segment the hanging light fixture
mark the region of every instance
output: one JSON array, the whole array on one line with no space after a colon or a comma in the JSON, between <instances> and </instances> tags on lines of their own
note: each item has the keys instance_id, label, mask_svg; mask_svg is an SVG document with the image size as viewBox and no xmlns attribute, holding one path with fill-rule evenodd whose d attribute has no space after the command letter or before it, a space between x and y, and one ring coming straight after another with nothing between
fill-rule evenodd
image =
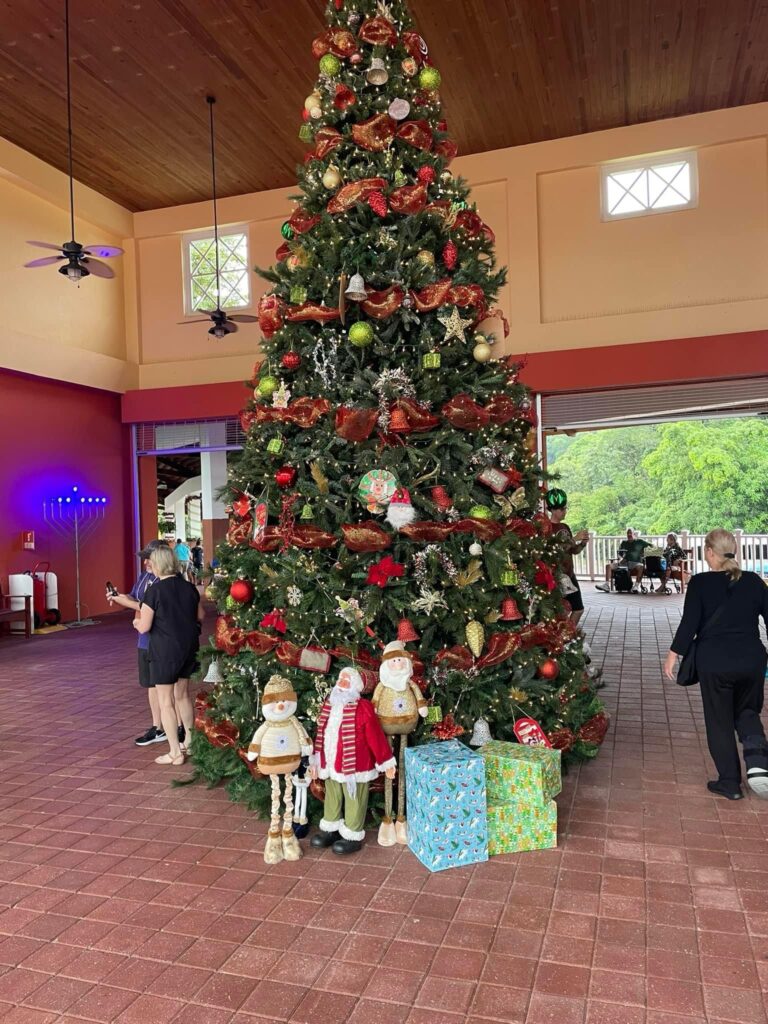
<instances>
[{"instance_id":1,"label":"hanging light fixture","mask_svg":"<svg viewBox=\"0 0 768 1024\"><path fill-rule=\"evenodd\" d=\"M98 256L104 259L122 255L124 250L120 247L101 244L83 246L75 240L72 108L69 8L69 0L64 0L67 121L69 196L71 239L61 245L39 241L28 241L27 244L46 249L56 250L59 254L55 256L40 257L23 265L27 268L36 268L55 264L64 261L57 271L77 285L85 277L92 275L104 278L114 278L114 270L93 256Z\"/></svg>"}]
</instances>

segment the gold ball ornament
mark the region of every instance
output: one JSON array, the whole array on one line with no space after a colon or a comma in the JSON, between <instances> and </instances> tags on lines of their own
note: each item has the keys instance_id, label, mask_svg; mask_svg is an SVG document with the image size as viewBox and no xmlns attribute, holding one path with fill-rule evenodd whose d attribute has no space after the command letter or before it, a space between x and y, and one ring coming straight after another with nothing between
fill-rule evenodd
<instances>
[{"instance_id":1,"label":"gold ball ornament","mask_svg":"<svg viewBox=\"0 0 768 1024\"><path fill-rule=\"evenodd\" d=\"M338 169L334 166L329 166L323 175L322 179L322 183L325 188L331 190L338 189L341 183L341 175Z\"/></svg>"},{"instance_id":2,"label":"gold ball ornament","mask_svg":"<svg viewBox=\"0 0 768 1024\"><path fill-rule=\"evenodd\" d=\"M349 340L352 345L356 347L362 348L371 344L374 339L374 331L370 324L364 321L360 321L351 325L348 334Z\"/></svg>"},{"instance_id":3,"label":"gold ball ornament","mask_svg":"<svg viewBox=\"0 0 768 1024\"><path fill-rule=\"evenodd\" d=\"M490 345L484 339L476 343L473 349L473 358L480 363L487 363L492 357L492 350Z\"/></svg>"},{"instance_id":4,"label":"gold ball ornament","mask_svg":"<svg viewBox=\"0 0 768 1024\"><path fill-rule=\"evenodd\" d=\"M271 375L267 375L260 380L256 388L254 393L256 397L270 398L278 388L280 383L277 377Z\"/></svg>"},{"instance_id":5,"label":"gold ball ornament","mask_svg":"<svg viewBox=\"0 0 768 1024\"><path fill-rule=\"evenodd\" d=\"M419 84L422 89L426 91L433 91L439 89L441 82L441 74L437 69L431 66L424 66L419 75Z\"/></svg>"},{"instance_id":6,"label":"gold ball ornament","mask_svg":"<svg viewBox=\"0 0 768 1024\"><path fill-rule=\"evenodd\" d=\"M427 268L431 268L435 266L435 257L433 252L422 248L415 256L415 261L420 267Z\"/></svg>"},{"instance_id":7,"label":"gold ball ornament","mask_svg":"<svg viewBox=\"0 0 768 1024\"><path fill-rule=\"evenodd\" d=\"M307 97L304 104L305 108L312 118L319 118L322 114L322 98L320 93L314 92L309 96Z\"/></svg>"},{"instance_id":8,"label":"gold ball ornament","mask_svg":"<svg viewBox=\"0 0 768 1024\"><path fill-rule=\"evenodd\" d=\"M485 631L483 625L476 620L472 620L467 624L465 632L467 643L473 655L478 658L481 655L485 640Z\"/></svg>"}]
</instances>

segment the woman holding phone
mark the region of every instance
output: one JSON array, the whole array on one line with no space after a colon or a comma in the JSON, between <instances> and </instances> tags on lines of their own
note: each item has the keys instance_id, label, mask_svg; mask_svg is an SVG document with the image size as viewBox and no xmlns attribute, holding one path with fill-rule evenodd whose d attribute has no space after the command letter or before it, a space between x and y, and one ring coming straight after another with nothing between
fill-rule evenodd
<instances>
[{"instance_id":1,"label":"woman holding phone","mask_svg":"<svg viewBox=\"0 0 768 1024\"><path fill-rule=\"evenodd\" d=\"M193 726L193 706L189 691L190 677L197 669L200 628L203 614L197 589L179 574L177 561L171 549L158 547L150 555L149 562L156 582L147 590L134 626L140 634L149 634L149 670L151 683L156 689L163 727L169 742L170 752L156 758L156 763L179 766L185 762L185 752L179 744L176 728L177 711L189 737Z\"/></svg>"}]
</instances>

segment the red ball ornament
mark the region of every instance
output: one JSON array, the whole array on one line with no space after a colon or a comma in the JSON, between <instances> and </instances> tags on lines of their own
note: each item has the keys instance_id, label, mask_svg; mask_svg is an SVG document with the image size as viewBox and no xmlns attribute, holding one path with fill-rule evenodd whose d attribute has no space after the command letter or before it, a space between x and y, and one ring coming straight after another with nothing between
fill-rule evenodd
<instances>
[{"instance_id":1,"label":"red ball ornament","mask_svg":"<svg viewBox=\"0 0 768 1024\"><path fill-rule=\"evenodd\" d=\"M442 260L447 269L452 270L456 264L458 256L458 251L457 247L453 241L449 240L445 245L442 252Z\"/></svg>"},{"instance_id":2,"label":"red ball ornament","mask_svg":"<svg viewBox=\"0 0 768 1024\"><path fill-rule=\"evenodd\" d=\"M253 586L250 581L242 579L236 581L231 584L229 592L230 595L236 602L244 604L252 601L254 594Z\"/></svg>"},{"instance_id":3,"label":"red ball ornament","mask_svg":"<svg viewBox=\"0 0 768 1024\"><path fill-rule=\"evenodd\" d=\"M297 353L293 351L289 351L282 356L281 361L281 367L289 371L294 371L299 368L302 362L301 356Z\"/></svg>"},{"instance_id":4,"label":"red ball ornament","mask_svg":"<svg viewBox=\"0 0 768 1024\"><path fill-rule=\"evenodd\" d=\"M424 165L418 169L417 175L419 182L425 185L429 185L435 181L436 175L435 169L430 165Z\"/></svg>"},{"instance_id":5,"label":"red ball ornament","mask_svg":"<svg viewBox=\"0 0 768 1024\"><path fill-rule=\"evenodd\" d=\"M552 658L547 658L538 667L538 674L542 679L552 680L556 679L559 673L559 665L556 659Z\"/></svg>"},{"instance_id":6,"label":"red ball ornament","mask_svg":"<svg viewBox=\"0 0 768 1024\"><path fill-rule=\"evenodd\" d=\"M305 108L304 108L301 115L304 122L308 121L310 117L309 111Z\"/></svg>"},{"instance_id":7,"label":"red ball ornament","mask_svg":"<svg viewBox=\"0 0 768 1024\"><path fill-rule=\"evenodd\" d=\"M296 479L297 471L293 466L283 466L275 472L274 477L276 483L279 487L284 488L290 487Z\"/></svg>"},{"instance_id":8,"label":"red ball ornament","mask_svg":"<svg viewBox=\"0 0 768 1024\"><path fill-rule=\"evenodd\" d=\"M335 8L337 11L341 11L343 8L343 0L334 0L334 4Z\"/></svg>"},{"instance_id":9,"label":"red ball ornament","mask_svg":"<svg viewBox=\"0 0 768 1024\"><path fill-rule=\"evenodd\" d=\"M386 216L388 210L386 198L382 192L378 191L373 191L368 197L367 201L369 206L377 216L383 217Z\"/></svg>"}]
</instances>

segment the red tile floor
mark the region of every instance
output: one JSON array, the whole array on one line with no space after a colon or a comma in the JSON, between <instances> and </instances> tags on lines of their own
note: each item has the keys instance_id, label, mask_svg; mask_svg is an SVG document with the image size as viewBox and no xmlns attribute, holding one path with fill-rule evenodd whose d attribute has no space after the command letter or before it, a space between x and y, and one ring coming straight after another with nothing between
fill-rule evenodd
<instances>
[{"instance_id":1,"label":"red tile floor","mask_svg":"<svg viewBox=\"0 0 768 1024\"><path fill-rule=\"evenodd\" d=\"M558 850L497 858L487 864L431 875L406 851L369 845L350 861L308 851L302 862L266 869L262 859L264 825L216 789L170 787L170 779L187 773L153 765L158 748L137 749L131 741L148 723L135 680L131 629L125 620L27 641L0 640L2 787L0 794L0 1020L14 1024L59 1024L80 1021L128 1024L261 1024L265 1021L329 1024L493 1024L700 1024L765 1022L768 981L768 806L751 797L737 805L715 799L703 788L709 773L697 693L662 684L659 665L680 611L680 599L590 595L586 626L597 661L604 664L613 725L599 759L568 775L560 799L560 844Z\"/></svg>"}]
</instances>

